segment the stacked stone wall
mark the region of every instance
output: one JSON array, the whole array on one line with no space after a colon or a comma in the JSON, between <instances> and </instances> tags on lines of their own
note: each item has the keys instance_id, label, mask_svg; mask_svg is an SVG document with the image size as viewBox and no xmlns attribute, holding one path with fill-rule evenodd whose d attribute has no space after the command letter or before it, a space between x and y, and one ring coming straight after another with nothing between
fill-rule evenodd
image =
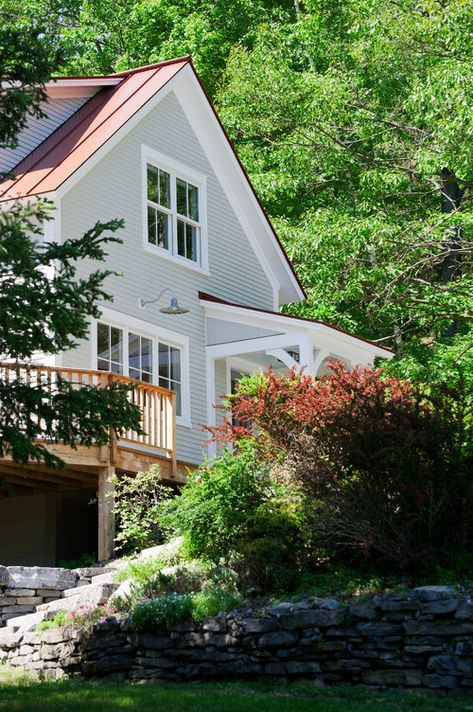
<instances>
[{"instance_id":1,"label":"stacked stone wall","mask_svg":"<svg viewBox=\"0 0 473 712\"><path fill-rule=\"evenodd\" d=\"M310 678L322 684L344 682L379 687L423 687L446 690L463 689L473 691L473 602L468 596L457 596L446 586L420 587L408 593L377 596L364 600L313 599L294 603L287 602L261 610L236 611L207 619L201 624L186 622L172 628L146 633L133 632L129 621L109 617L86 632L69 627L41 632L4 629L0 632L0 658L14 666L22 666L44 677L58 677L72 672L87 678L103 678L123 680L166 679L174 680L281 677L286 678Z\"/></svg>"},{"instance_id":2,"label":"stacked stone wall","mask_svg":"<svg viewBox=\"0 0 473 712\"><path fill-rule=\"evenodd\" d=\"M8 620L34 612L38 605L52 601L62 597L65 590L88 584L91 579L87 570L73 570L49 567L0 566L0 628L6 625Z\"/></svg>"}]
</instances>

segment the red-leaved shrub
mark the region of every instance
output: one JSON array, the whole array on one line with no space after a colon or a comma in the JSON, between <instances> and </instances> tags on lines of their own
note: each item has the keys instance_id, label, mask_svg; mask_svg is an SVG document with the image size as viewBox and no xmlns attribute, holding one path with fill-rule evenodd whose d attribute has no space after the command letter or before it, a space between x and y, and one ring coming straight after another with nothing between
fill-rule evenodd
<instances>
[{"instance_id":1,"label":"red-leaved shrub","mask_svg":"<svg viewBox=\"0 0 473 712\"><path fill-rule=\"evenodd\" d=\"M236 393L228 398L224 407L228 411L221 425L210 429L214 440L228 442L250 437L256 440L260 456L280 463L284 458L286 476L305 494L311 507L314 532L319 545L333 555L359 555L394 562L402 569L412 569L432 560L432 556L464 541L469 521L469 496L472 478L461 453L462 426L451 395L435 399L429 398L409 383L396 378L385 378L380 370L358 367L349 371L342 362L332 361L330 374L317 379L293 370L288 376L272 373L252 376L242 381Z\"/></svg>"}]
</instances>

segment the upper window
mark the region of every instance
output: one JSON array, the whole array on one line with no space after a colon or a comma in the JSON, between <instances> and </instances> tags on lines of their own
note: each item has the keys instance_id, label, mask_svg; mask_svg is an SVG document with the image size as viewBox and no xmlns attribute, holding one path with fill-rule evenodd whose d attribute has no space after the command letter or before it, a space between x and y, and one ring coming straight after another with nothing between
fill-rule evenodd
<instances>
[{"instance_id":1,"label":"upper window","mask_svg":"<svg viewBox=\"0 0 473 712\"><path fill-rule=\"evenodd\" d=\"M145 158L146 174L146 240L148 247L160 249L176 260L188 265L203 268L206 263L204 226L205 202L205 178L196 175L190 170L188 176L185 168L178 167L171 159L166 159L166 164L154 159L155 152L150 151L154 158Z\"/></svg>"}]
</instances>

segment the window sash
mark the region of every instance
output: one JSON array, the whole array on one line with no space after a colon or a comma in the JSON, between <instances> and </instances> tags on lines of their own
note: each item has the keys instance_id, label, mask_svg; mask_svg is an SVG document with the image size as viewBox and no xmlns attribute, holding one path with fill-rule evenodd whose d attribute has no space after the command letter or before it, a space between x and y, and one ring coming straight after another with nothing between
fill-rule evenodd
<instances>
[{"instance_id":1,"label":"window sash","mask_svg":"<svg viewBox=\"0 0 473 712\"><path fill-rule=\"evenodd\" d=\"M188 181L175 171L163 169L157 165L146 160L146 187L147 195L146 206L147 244L164 250L177 259L181 259L200 266L202 265L202 228L201 215L202 211L201 200L202 192L200 186ZM151 169L157 170L158 177L162 173L169 175L169 208L149 198L148 176ZM160 229L159 215L168 216L166 223L161 217L161 224L167 227ZM184 240L180 225L184 225ZM185 197L185 212L183 212L184 206L183 197ZM159 191L155 194L159 201ZM185 196L181 195L184 189Z\"/></svg>"}]
</instances>

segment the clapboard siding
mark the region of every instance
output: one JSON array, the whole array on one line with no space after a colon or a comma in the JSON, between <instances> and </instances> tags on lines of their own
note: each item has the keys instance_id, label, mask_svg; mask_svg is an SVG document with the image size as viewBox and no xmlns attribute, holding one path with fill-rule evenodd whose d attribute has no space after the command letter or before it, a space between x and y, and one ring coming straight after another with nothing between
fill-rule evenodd
<instances>
[{"instance_id":1,"label":"clapboard siding","mask_svg":"<svg viewBox=\"0 0 473 712\"><path fill-rule=\"evenodd\" d=\"M61 205L61 230L64 238L79 236L97 220L124 217L126 228L121 234L124 245L109 245L106 268L124 274L109 277L106 290L114 296L113 309L190 337L190 364L192 429L177 426L177 458L190 462L199 462L202 457L202 443L205 438L198 425L207 420L205 352L205 318L197 296L200 289L227 300L265 308L272 308L272 289L250 244L175 96L171 92L63 197ZM209 257L210 277L143 251L141 167L141 147L142 143L206 175L207 179ZM149 305L145 311L139 309L138 298L153 298L167 285L175 290L181 303L190 309L189 313L177 317L159 313L159 305ZM93 365L89 342L82 342L76 350L63 354L62 365L89 368ZM81 275L92 268L91 263L79 265Z\"/></svg>"},{"instance_id":2,"label":"clapboard siding","mask_svg":"<svg viewBox=\"0 0 473 712\"><path fill-rule=\"evenodd\" d=\"M62 124L87 101L89 97L76 97L72 98L53 99L40 105L46 116L39 119L33 116L28 117L27 126L18 134L18 144L15 149L5 148L0 149L0 173L11 171L19 162L43 141L57 128Z\"/></svg>"}]
</instances>

